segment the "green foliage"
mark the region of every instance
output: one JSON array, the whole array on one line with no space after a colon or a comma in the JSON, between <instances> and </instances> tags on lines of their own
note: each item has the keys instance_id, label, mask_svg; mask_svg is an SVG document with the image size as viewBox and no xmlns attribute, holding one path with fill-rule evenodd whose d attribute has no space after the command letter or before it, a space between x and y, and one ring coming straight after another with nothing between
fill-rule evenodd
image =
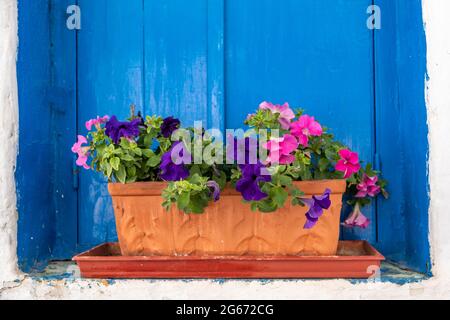
<instances>
[{"instance_id":1,"label":"green foliage","mask_svg":"<svg viewBox=\"0 0 450 320\"><path fill-rule=\"evenodd\" d=\"M145 124L141 129L141 133L137 141L122 138L119 144L115 145L109 137L105 133L105 129L90 132L88 136L92 139L91 146L92 152L91 154L93 167L104 174L110 182L130 183L138 181L146 181L157 180L159 166L163 152L169 149L171 144L170 139L166 139L160 136L160 128L163 121L162 117L147 117ZM157 152L150 149L155 142L159 145Z\"/></svg>"},{"instance_id":2,"label":"green foliage","mask_svg":"<svg viewBox=\"0 0 450 320\"><path fill-rule=\"evenodd\" d=\"M196 173L189 178L189 179L170 183L168 187L164 191L162 196L164 200L163 206L168 212L174 203L177 205L178 209L188 214L192 213L197 214L202 214L212 199L211 191L207 185L208 179L203 177Z\"/></svg>"},{"instance_id":3,"label":"green foliage","mask_svg":"<svg viewBox=\"0 0 450 320\"><path fill-rule=\"evenodd\" d=\"M281 126L278 120L279 119L279 115L278 114L274 114L269 110L263 110L259 109L255 114L248 118L245 122L245 124L251 127L258 129L258 130L271 128L272 129L281 129Z\"/></svg>"},{"instance_id":4,"label":"green foliage","mask_svg":"<svg viewBox=\"0 0 450 320\"><path fill-rule=\"evenodd\" d=\"M160 181L160 168L162 156L169 151L174 142L169 138L163 137L160 130L165 120L158 116L147 116L140 126L139 136L134 139L123 138L116 144L106 135L105 129L98 125L88 134L89 146L89 155L92 160L91 167L105 175L110 182L130 183L144 181ZM339 152L347 147L339 143L327 129L323 127L323 134L319 137L310 135L308 146L299 146L292 154L295 159L291 164L267 168L272 173L270 182L262 182L257 186L268 196L260 201L249 202L252 210L267 213L276 211L285 206L288 201L294 206L304 206L304 193L296 187L294 182L301 181L335 179L343 179L343 173L335 170L336 164L340 159ZM185 165L189 172L189 177L182 181L170 182L163 194L164 202L163 206L168 210L175 204L182 211L188 214L202 214L212 199L212 192L208 184L215 180L222 190L228 186L234 186L243 176L240 166L223 164L225 161ZM290 132L281 128L280 121L280 114L272 111L259 109L255 114L248 117L245 123L253 129L266 129L269 137L274 134L274 130L279 130L281 136ZM217 141L204 132L198 132L192 128L186 130L189 141L183 141L189 150L211 150L210 156L215 159L224 160L224 154L217 152L216 146L222 146L222 141ZM371 202L371 197L356 198L358 187L363 181L365 176L372 177L379 174L369 163L356 174L352 175L347 181L348 186L349 204L364 206ZM377 183L386 199L388 195L386 188L388 183L380 178ZM305 111L297 109L296 116L301 117ZM136 118L133 111L131 119Z\"/></svg>"},{"instance_id":5,"label":"green foliage","mask_svg":"<svg viewBox=\"0 0 450 320\"><path fill-rule=\"evenodd\" d=\"M251 202L251 207L253 211L258 211L265 213L269 213L274 212L284 207L289 197L291 197L291 204L295 206L298 205L303 206L304 204L302 200L304 193L294 186L294 180L288 170L292 166L277 166L274 171L271 182L266 182L262 185L261 190L268 195L266 198L260 201Z\"/></svg>"}]
</instances>

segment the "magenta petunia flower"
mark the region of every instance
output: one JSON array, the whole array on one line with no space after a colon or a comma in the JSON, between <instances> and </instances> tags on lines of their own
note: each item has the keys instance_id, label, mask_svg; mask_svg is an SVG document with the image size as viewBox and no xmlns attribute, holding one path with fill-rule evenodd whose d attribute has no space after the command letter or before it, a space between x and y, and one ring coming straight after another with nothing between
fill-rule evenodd
<instances>
[{"instance_id":1,"label":"magenta petunia flower","mask_svg":"<svg viewBox=\"0 0 450 320\"><path fill-rule=\"evenodd\" d=\"M314 117L311 117L307 115L302 115L298 121L294 122L291 126L291 133L298 138L301 145L307 148L309 141L309 136L320 136L323 134L323 130L320 124L316 121Z\"/></svg>"},{"instance_id":2,"label":"magenta petunia flower","mask_svg":"<svg viewBox=\"0 0 450 320\"><path fill-rule=\"evenodd\" d=\"M273 138L263 146L265 149L269 150L269 156L267 160L268 163L285 165L293 163L295 160L295 156L291 154L299 147L299 143L295 137L289 134L285 134L282 138Z\"/></svg>"},{"instance_id":3,"label":"magenta petunia flower","mask_svg":"<svg viewBox=\"0 0 450 320\"><path fill-rule=\"evenodd\" d=\"M335 168L336 170L344 173L344 178L346 179L350 178L353 174L358 172L360 170L361 166L359 162L359 158L358 154L347 149L346 149L339 151L339 154L341 158L337 163Z\"/></svg>"},{"instance_id":4,"label":"magenta petunia flower","mask_svg":"<svg viewBox=\"0 0 450 320\"><path fill-rule=\"evenodd\" d=\"M100 129L100 125L105 123L109 121L109 116L106 116L102 117L97 117L96 119L92 119L86 122L86 126L87 130L91 131L93 126L95 126L98 130Z\"/></svg>"},{"instance_id":5,"label":"magenta petunia flower","mask_svg":"<svg viewBox=\"0 0 450 320\"><path fill-rule=\"evenodd\" d=\"M331 206L331 202L330 197L331 191L330 189L326 189L323 195L319 196L313 196L312 199L301 199L309 208L308 213L307 211L306 216L307 220L304 226L304 229L312 229L317 223L322 215L324 210L328 210Z\"/></svg>"},{"instance_id":6,"label":"magenta petunia flower","mask_svg":"<svg viewBox=\"0 0 450 320\"><path fill-rule=\"evenodd\" d=\"M283 105L275 105L271 103L267 102L262 102L264 103L261 103L259 108L263 110L269 110L274 114L279 114L279 121L283 129L288 130L290 129L291 121L295 118L295 114L290 107L288 103L286 103Z\"/></svg>"},{"instance_id":7,"label":"magenta petunia flower","mask_svg":"<svg viewBox=\"0 0 450 320\"><path fill-rule=\"evenodd\" d=\"M74 144L71 150L78 155L78 158L76 162L77 165L84 168L89 171L90 167L87 163L89 154L89 147L83 147L83 145L88 143L87 139L83 136L79 135L78 137L78 141Z\"/></svg>"},{"instance_id":8,"label":"magenta petunia flower","mask_svg":"<svg viewBox=\"0 0 450 320\"><path fill-rule=\"evenodd\" d=\"M356 204L354 209L350 215L345 221L343 225L347 227L357 227L365 229L370 225L370 220L361 212L360 205Z\"/></svg>"},{"instance_id":9,"label":"magenta petunia flower","mask_svg":"<svg viewBox=\"0 0 450 320\"><path fill-rule=\"evenodd\" d=\"M364 198L368 196L373 197L377 196L380 192L381 191L381 187L377 185L378 180L378 176L370 177L368 175L364 174L363 181L359 184L357 186L358 191L359 191L356 195L357 198Z\"/></svg>"}]
</instances>

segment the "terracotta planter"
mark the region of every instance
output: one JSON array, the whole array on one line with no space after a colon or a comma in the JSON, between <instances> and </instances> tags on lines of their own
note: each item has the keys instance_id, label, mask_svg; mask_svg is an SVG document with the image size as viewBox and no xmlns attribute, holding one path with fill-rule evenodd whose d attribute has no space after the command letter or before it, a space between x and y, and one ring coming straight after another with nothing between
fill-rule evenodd
<instances>
[{"instance_id":1,"label":"terracotta planter","mask_svg":"<svg viewBox=\"0 0 450 320\"><path fill-rule=\"evenodd\" d=\"M232 256L305 255L324 256L335 255L338 247L342 198L346 185L345 180L332 180L328 181L318 181L296 182L297 186L306 193L306 197L322 194L327 187L332 190L331 200L333 205L325 212L315 228L308 230L304 230L306 207L293 206L289 203L278 212L265 214L251 211L249 205L242 202L241 196L236 190L228 189L223 191L219 202L210 205L203 215L187 215L177 210L175 205L169 213L162 208L162 190L166 187L166 183L157 182L109 185L109 191L113 199L118 234L122 255L127 256L191 256Z\"/></svg>"}]
</instances>

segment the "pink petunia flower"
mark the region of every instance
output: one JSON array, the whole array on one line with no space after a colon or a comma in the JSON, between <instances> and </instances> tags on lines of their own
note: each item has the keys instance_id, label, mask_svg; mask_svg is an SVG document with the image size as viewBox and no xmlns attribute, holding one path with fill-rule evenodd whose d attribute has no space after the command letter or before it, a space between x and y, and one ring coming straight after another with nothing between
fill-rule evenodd
<instances>
[{"instance_id":1,"label":"pink petunia flower","mask_svg":"<svg viewBox=\"0 0 450 320\"><path fill-rule=\"evenodd\" d=\"M81 152L82 148L82 145L88 143L87 139L83 136L79 135L78 137L78 141L73 145L72 149L71 149L73 153L77 153Z\"/></svg>"},{"instance_id":2,"label":"pink petunia flower","mask_svg":"<svg viewBox=\"0 0 450 320\"><path fill-rule=\"evenodd\" d=\"M291 120L295 119L295 114L290 107L288 103L286 103L283 105L275 105L271 103L267 102L262 102L264 103L261 103L259 108L263 110L269 110L274 114L279 114L279 121L281 125L284 130L289 130L291 125Z\"/></svg>"},{"instance_id":3,"label":"pink petunia flower","mask_svg":"<svg viewBox=\"0 0 450 320\"><path fill-rule=\"evenodd\" d=\"M109 121L109 116L106 116L102 117L97 117L96 119L92 119L86 122L86 126L87 130L91 131L93 126L95 126L99 131L100 129L100 125L105 123Z\"/></svg>"},{"instance_id":4,"label":"pink petunia flower","mask_svg":"<svg viewBox=\"0 0 450 320\"><path fill-rule=\"evenodd\" d=\"M355 152L351 152L350 150L344 149L339 152L339 154L341 158L337 163L335 168L337 171L344 172L344 178L347 179L351 177L354 173L356 173L360 170L361 166L359 162L359 157L357 153Z\"/></svg>"},{"instance_id":5,"label":"pink petunia flower","mask_svg":"<svg viewBox=\"0 0 450 320\"><path fill-rule=\"evenodd\" d=\"M377 196L380 192L381 191L381 187L376 184L378 181L378 176L370 177L365 174L364 173L363 181L359 184L357 186L358 191L359 191L356 195L357 198L364 198L368 196L373 197Z\"/></svg>"},{"instance_id":6,"label":"pink petunia flower","mask_svg":"<svg viewBox=\"0 0 450 320\"><path fill-rule=\"evenodd\" d=\"M83 136L79 135L78 137L78 141L74 144L72 148L72 152L78 154L78 158L76 162L77 165L84 168L89 171L90 167L87 163L89 154L89 147L83 147L83 144L87 144L88 143L87 139Z\"/></svg>"},{"instance_id":7,"label":"pink petunia flower","mask_svg":"<svg viewBox=\"0 0 450 320\"><path fill-rule=\"evenodd\" d=\"M295 156L291 153L298 148L299 144L296 138L290 134L286 134L281 138L273 138L263 146L265 149L269 150L269 156L267 160L268 163L285 165L293 163L295 160Z\"/></svg>"},{"instance_id":8,"label":"pink petunia flower","mask_svg":"<svg viewBox=\"0 0 450 320\"><path fill-rule=\"evenodd\" d=\"M356 204L354 209L353 211L343 224L344 226L349 227L357 227L365 229L370 225L370 220L361 212L360 205Z\"/></svg>"},{"instance_id":9,"label":"pink petunia flower","mask_svg":"<svg viewBox=\"0 0 450 320\"><path fill-rule=\"evenodd\" d=\"M323 134L323 130L320 124L316 121L314 117L311 117L307 115L302 115L298 121L294 122L291 126L291 133L298 138L302 146L307 147L309 142L309 136L320 136Z\"/></svg>"},{"instance_id":10,"label":"pink petunia flower","mask_svg":"<svg viewBox=\"0 0 450 320\"><path fill-rule=\"evenodd\" d=\"M84 169L89 170L90 168L90 167L87 163L89 154L87 153L88 154L80 155L79 156L76 162L77 166L83 167Z\"/></svg>"}]
</instances>

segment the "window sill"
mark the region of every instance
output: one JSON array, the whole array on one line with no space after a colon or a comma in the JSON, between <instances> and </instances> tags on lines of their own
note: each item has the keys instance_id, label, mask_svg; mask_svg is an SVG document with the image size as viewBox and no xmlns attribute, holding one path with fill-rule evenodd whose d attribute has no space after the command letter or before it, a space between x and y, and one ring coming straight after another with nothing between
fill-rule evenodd
<instances>
[{"instance_id":1,"label":"window sill","mask_svg":"<svg viewBox=\"0 0 450 320\"><path fill-rule=\"evenodd\" d=\"M290 300L295 299L405 299L419 299L446 296L450 286L450 279L446 279L434 277L430 279L423 275L403 270L389 263L385 263L382 268L382 276L380 280L243 280L89 280L80 278L78 267L73 262L56 262L50 264L44 272L26 275L20 280L7 284L0 284L0 299L143 299L164 300L171 299L188 300L192 299L209 300L223 300L234 299L241 300L247 297L258 300L269 300L274 298Z\"/></svg>"},{"instance_id":2,"label":"window sill","mask_svg":"<svg viewBox=\"0 0 450 320\"><path fill-rule=\"evenodd\" d=\"M402 284L419 282L430 278L426 275L409 270L404 269L390 262L383 262L381 270L381 278L377 280L369 280L347 279L351 283L364 283L385 282L389 282L402 285ZM33 280L42 281L64 280L71 281L82 280L77 265L72 262L53 262L41 273L34 273L29 275ZM267 283L283 281L291 282L294 281L330 281L330 279L313 279L309 280L295 279L282 280L262 279L258 279L256 280L244 280L247 282L258 282ZM155 279L148 279L142 281L185 281L205 281L203 280L189 280L169 279L165 280ZM217 279L209 281L223 283L237 281L244 281L237 279ZM119 281L128 281L126 280L91 280L94 281L100 281L106 283L113 283Z\"/></svg>"}]
</instances>

